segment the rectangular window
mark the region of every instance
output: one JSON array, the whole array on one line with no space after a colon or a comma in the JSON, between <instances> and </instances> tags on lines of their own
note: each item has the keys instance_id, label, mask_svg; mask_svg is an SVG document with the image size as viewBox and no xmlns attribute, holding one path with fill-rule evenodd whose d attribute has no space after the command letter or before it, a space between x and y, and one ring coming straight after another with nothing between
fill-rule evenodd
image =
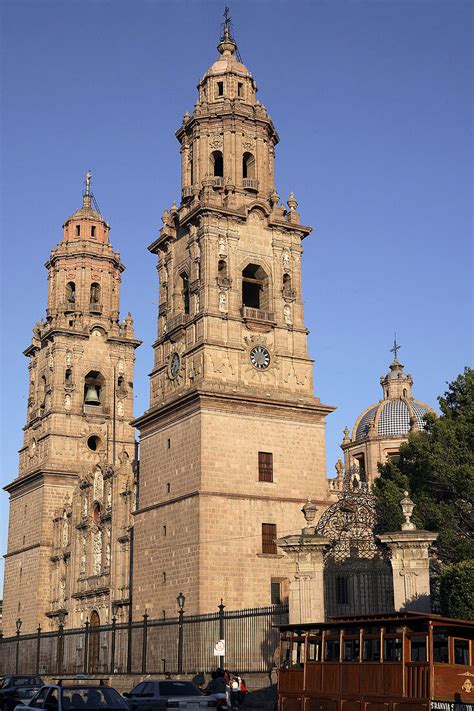
<instances>
[{"instance_id":1,"label":"rectangular window","mask_svg":"<svg viewBox=\"0 0 474 711\"><path fill-rule=\"evenodd\" d=\"M95 226L91 226L91 237L95 237L95 235L96 227Z\"/></svg>"},{"instance_id":2,"label":"rectangular window","mask_svg":"<svg viewBox=\"0 0 474 711\"><path fill-rule=\"evenodd\" d=\"M76 236L80 236L80 225L76 225Z\"/></svg>"},{"instance_id":3,"label":"rectangular window","mask_svg":"<svg viewBox=\"0 0 474 711\"><path fill-rule=\"evenodd\" d=\"M268 482L273 482L273 454L268 452L258 452L259 479L259 481Z\"/></svg>"},{"instance_id":4,"label":"rectangular window","mask_svg":"<svg viewBox=\"0 0 474 711\"><path fill-rule=\"evenodd\" d=\"M262 523L262 553L267 554L277 554L277 546L275 540L277 537L277 528L276 524L268 523Z\"/></svg>"},{"instance_id":5,"label":"rectangular window","mask_svg":"<svg viewBox=\"0 0 474 711\"><path fill-rule=\"evenodd\" d=\"M384 638L384 661L389 662L400 662L402 659L402 638Z\"/></svg>"},{"instance_id":6,"label":"rectangular window","mask_svg":"<svg viewBox=\"0 0 474 711\"><path fill-rule=\"evenodd\" d=\"M336 576L336 600L337 604L348 604L349 600L348 582L348 578L345 576Z\"/></svg>"},{"instance_id":7,"label":"rectangular window","mask_svg":"<svg viewBox=\"0 0 474 711\"><path fill-rule=\"evenodd\" d=\"M224 85L222 81L218 81L220 82L217 82L217 96L223 96L224 92Z\"/></svg>"},{"instance_id":8,"label":"rectangular window","mask_svg":"<svg viewBox=\"0 0 474 711\"><path fill-rule=\"evenodd\" d=\"M444 633L438 633L433 635L433 654L435 663L449 663L448 635Z\"/></svg>"},{"instance_id":9,"label":"rectangular window","mask_svg":"<svg viewBox=\"0 0 474 711\"><path fill-rule=\"evenodd\" d=\"M426 662L427 658L426 649L426 641L427 641L425 636L413 636L410 638L411 654L411 662Z\"/></svg>"},{"instance_id":10,"label":"rectangular window","mask_svg":"<svg viewBox=\"0 0 474 711\"><path fill-rule=\"evenodd\" d=\"M281 580L271 580L271 605L282 605L281 586Z\"/></svg>"},{"instance_id":11,"label":"rectangular window","mask_svg":"<svg viewBox=\"0 0 474 711\"><path fill-rule=\"evenodd\" d=\"M454 639L454 663L456 664L468 666L470 662L469 661L469 640Z\"/></svg>"},{"instance_id":12,"label":"rectangular window","mask_svg":"<svg viewBox=\"0 0 474 711\"><path fill-rule=\"evenodd\" d=\"M242 97L243 95L243 84L239 82L238 85L238 97Z\"/></svg>"}]
</instances>

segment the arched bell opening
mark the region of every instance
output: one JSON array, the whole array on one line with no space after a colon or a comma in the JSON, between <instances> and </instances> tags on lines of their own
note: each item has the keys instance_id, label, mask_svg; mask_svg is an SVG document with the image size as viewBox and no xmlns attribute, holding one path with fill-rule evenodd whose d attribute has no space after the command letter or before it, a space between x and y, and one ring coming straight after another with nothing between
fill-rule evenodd
<instances>
[{"instance_id":1,"label":"arched bell opening","mask_svg":"<svg viewBox=\"0 0 474 711\"><path fill-rule=\"evenodd\" d=\"M69 281L66 285L66 300L68 304L74 304L76 301L76 286L74 282L73 281Z\"/></svg>"},{"instance_id":2,"label":"arched bell opening","mask_svg":"<svg viewBox=\"0 0 474 711\"><path fill-rule=\"evenodd\" d=\"M218 177L223 177L224 173L223 168L224 168L223 161L223 155L221 151L216 150L211 153L210 158L210 171L213 176Z\"/></svg>"},{"instance_id":3,"label":"arched bell opening","mask_svg":"<svg viewBox=\"0 0 474 711\"><path fill-rule=\"evenodd\" d=\"M218 276L221 278L225 278L228 276L227 271L227 264L226 260L222 259L218 261Z\"/></svg>"},{"instance_id":4,"label":"arched bell opening","mask_svg":"<svg viewBox=\"0 0 474 711\"><path fill-rule=\"evenodd\" d=\"M93 282L90 287L90 304L99 304L101 299L101 287L99 283L95 282Z\"/></svg>"},{"instance_id":5,"label":"arched bell opening","mask_svg":"<svg viewBox=\"0 0 474 711\"><path fill-rule=\"evenodd\" d=\"M84 384L84 405L96 407L102 406L104 402L105 386L105 380L99 371L90 371L85 377Z\"/></svg>"},{"instance_id":6,"label":"arched bell opening","mask_svg":"<svg viewBox=\"0 0 474 711\"><path fill-rule=\"evenodd\" d=\"M269 310L269 279L264 269L259 265L250 263L246 266L242 273L242 305L246 307L264 310Z\"/></svg>"},{"instance_id":7,"label":"arched bell opening","mask_svg":"<svg viewBox=\"0 0 474 711\"><path fill-rule=\"evenodd\" d=\"M242 175L243 179L255 179L256 175L255 174L255 159L254 155L249 152L244 152L242 160Z\"/></svg>"}]
</instances>

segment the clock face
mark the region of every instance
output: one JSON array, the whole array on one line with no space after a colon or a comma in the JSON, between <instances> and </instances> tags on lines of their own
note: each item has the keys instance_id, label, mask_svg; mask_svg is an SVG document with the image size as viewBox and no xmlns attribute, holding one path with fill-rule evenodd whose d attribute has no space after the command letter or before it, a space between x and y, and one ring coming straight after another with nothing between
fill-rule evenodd
<instances>
[{"instance_id":1,"label":"clock face","mask_svg":"<svg viewBox=\"0 0 474 711\"><path fill-rule=\"evenodd\" d=\"M253 366L258 369L265 369L269 367L270 361L270 353L265 347L261 346L255 346L250 352L250 360Z\"/></svg>"},{"instance_id":2,"label":"clock face","mask_svg":"<svg viewBox=\"0 0 474 711\"><path fill-rule=\"evenodd\" d=\"M176 352L172 354L170 365L170 378L175 379L178 375L181 363L181 359L179 354Z\"/></svg>"}]
</instances>

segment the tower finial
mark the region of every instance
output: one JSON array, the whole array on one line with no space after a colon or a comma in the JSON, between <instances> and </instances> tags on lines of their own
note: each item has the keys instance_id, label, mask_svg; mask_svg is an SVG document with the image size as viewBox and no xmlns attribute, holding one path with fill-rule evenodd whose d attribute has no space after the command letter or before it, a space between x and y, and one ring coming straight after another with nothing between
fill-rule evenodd
<instances>
[{"instance_id":1,"label":"tower finial","mask_svg":"<svg viewBox=\"0 0 474 711\"><path fill-rule=\"evenodd\" d=\"M237 51L238 55L237 45L232 35L231 26L231 18L229 14L229 7L225 6L224 12L223 14L224 18L224 22L222 24L222 34L217 49L222 54L233 54Z\"/></svg>"},{"instance_id":2,"label":"tower finial","mask_svg":"<svg viewBox=\"0 0 474 711\"><path fill-rule=\"evenodd\" d=\"M394 353L394 360L397 361L397 353L401 348L401 346L397 344L396 337L396 331L394 334L394 338L393 347L389 351Z\"/></svg>"},{"instance_id":3,"label":"tower finial","mask_svg":"<svg viewBox=\"0 0 474 711\"><path fill-rule=\"evenodd\" d=\"M85 191L83 197L83 207L91 208L91 200L92 196L91 189L91 172L87 170L85 181Z\"/></svg>"}]
</instances>

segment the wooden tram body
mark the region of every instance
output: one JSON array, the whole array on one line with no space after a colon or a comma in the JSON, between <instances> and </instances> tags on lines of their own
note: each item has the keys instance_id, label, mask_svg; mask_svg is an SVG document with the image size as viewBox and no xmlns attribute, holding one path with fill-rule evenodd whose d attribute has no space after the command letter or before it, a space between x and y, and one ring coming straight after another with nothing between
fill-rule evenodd
<instances>
[{"instance_id":1,"label":"wooden tram body","mask_svg":"<svg viewBox=\"0 0 474 711\"><path fill-rule=\"evenodd\" d=\"M280 666L278 678L278 711L474 711L474 622L447 618L432 614L402 612L385 615L370 615L334 619L323 623L288 624L280 627Z\"/></svg>"}]
</instances>

